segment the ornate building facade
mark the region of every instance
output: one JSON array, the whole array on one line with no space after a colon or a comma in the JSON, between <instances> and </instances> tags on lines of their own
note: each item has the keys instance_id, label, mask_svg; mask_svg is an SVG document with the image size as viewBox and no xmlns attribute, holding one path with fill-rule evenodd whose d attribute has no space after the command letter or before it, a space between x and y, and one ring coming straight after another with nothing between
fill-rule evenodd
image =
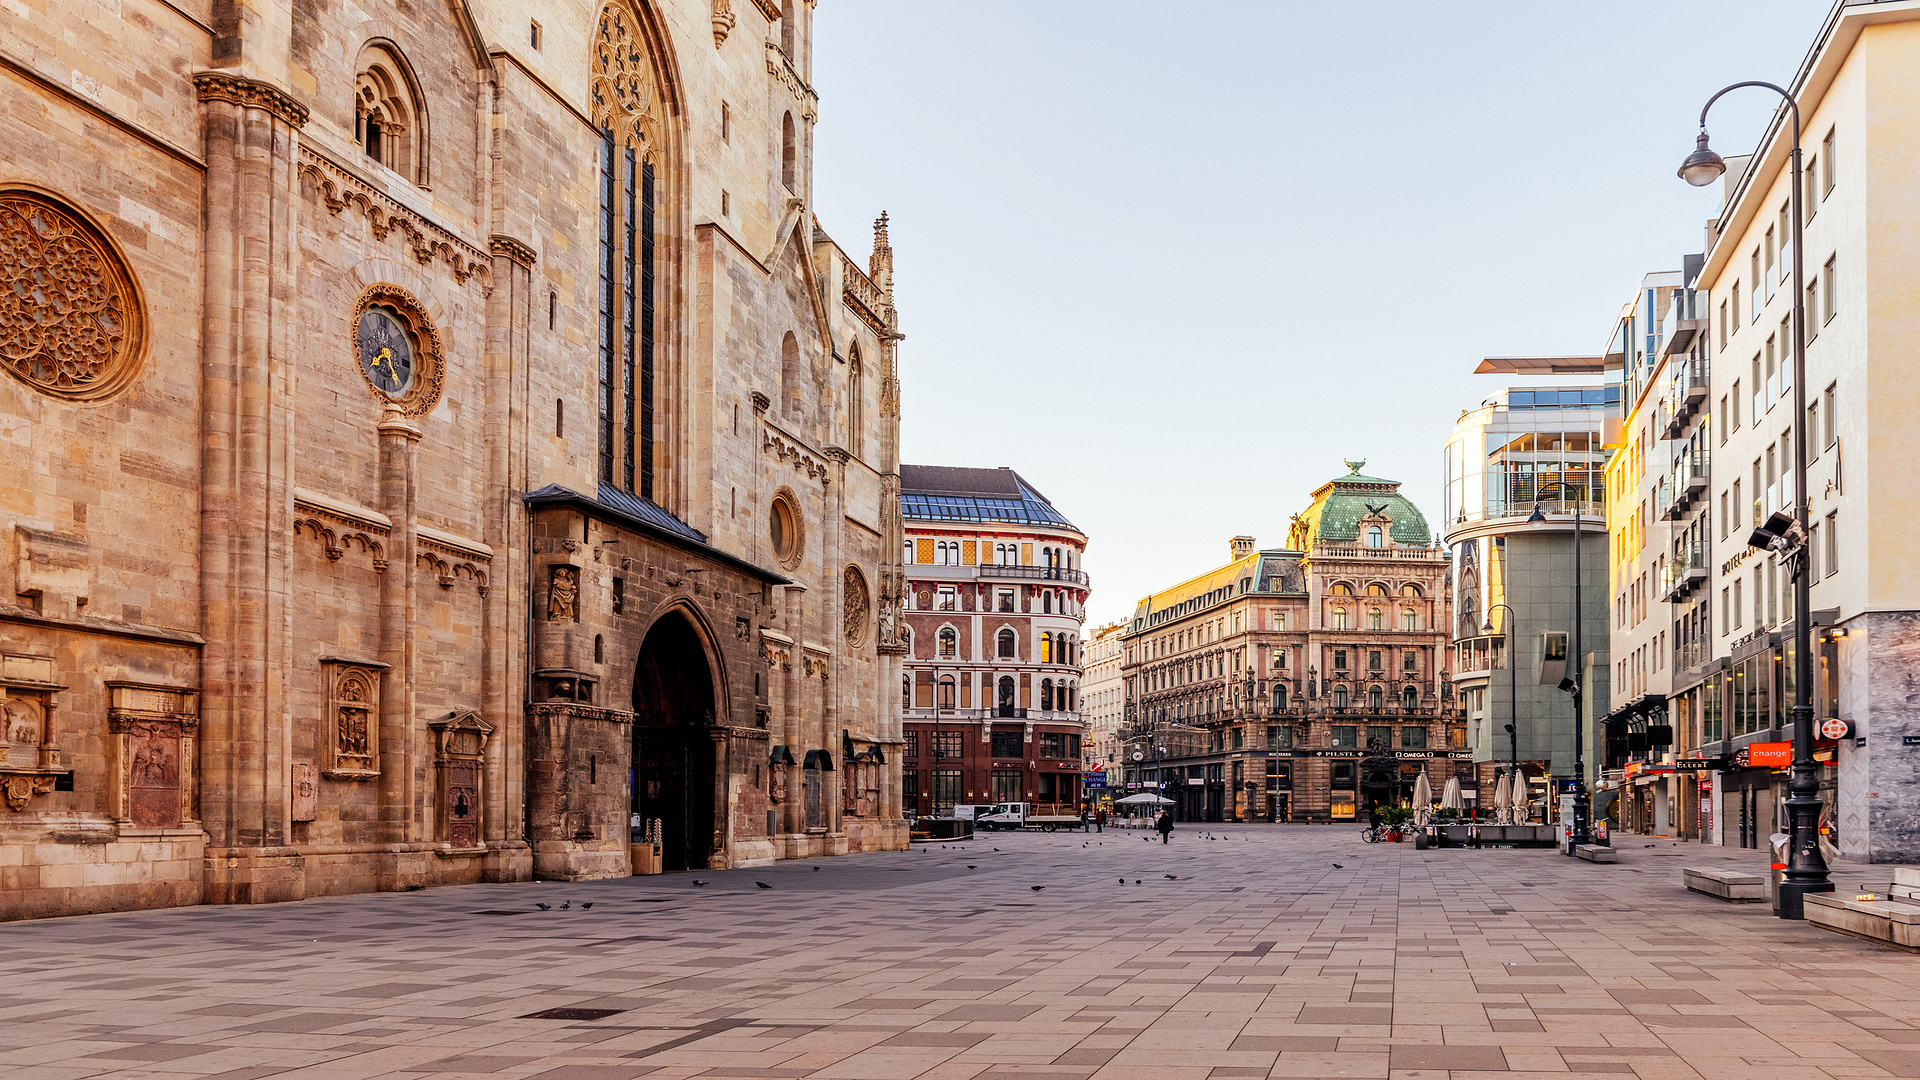
<instances>
[{"instance_id":1,"label":"ornate building facade","mask_svg":"<svg viewBox=\"0 0 1920 1080\"><path fill-rule=\"evenodd\" d=\"M257 902L431 884L627 874L629 830L658 822L668 868L723 866L905 844L898 769L901 577L892 255L883 216L864 267L824 234L812 216L809 1L607 0L603 3L251 4L131 0L109 14L68 6L0 22L0 138L12 149L0 166L0 426L13 446L0 495L16 584L0 602L0 793L0 916L23 916L203 902Z\"/></svg>"},{"instance_id":2,"label":"ornate building facade","mask_svg":"<svg viewBox=\"0 0 1920 1080\"><path fill-rule=\"evenodd\" d=\"M1307 510L1294 517L1286 548L1258 549L1253 536L1232 537L1230 562L1144 599L1123 634L1125 791L1157 790L1174 801L1175 818L1196 821L1350 821L1375 805L1405 802L1422 770L1438 795L1448 777L1470 774L1471 758L1450 678L1450 580L1447 556L1434 540L1420 511L1398 491L1399 482L1368 477L1351 461L1349 473L1318 487Z\"/></svg>"},{"instance_id":3,"label":"ornate building facade","mask_svg":"<svg viewBox=\"0 0 1920 1080\"><path fill-rule=\"evenodd\" d=\"M1081 634L1090 579L1081 567L1087 538L1048 499L1010 468L982 469L903 465L901 506L906 533L901 552L909 584L906 615L908 653L899 691L905 712L904 801L911 813L946 817L956 804L1025 801L1076 813L1082 802L1082 755L1086 729L1081 710Z\"/></svg>"}]
</instances>

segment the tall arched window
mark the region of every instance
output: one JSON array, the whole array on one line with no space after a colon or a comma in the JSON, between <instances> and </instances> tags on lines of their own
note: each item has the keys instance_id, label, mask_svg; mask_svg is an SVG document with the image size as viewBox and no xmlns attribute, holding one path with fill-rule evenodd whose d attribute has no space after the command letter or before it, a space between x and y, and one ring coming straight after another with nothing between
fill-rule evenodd
<instances>
[{"instance_id":1,"label":"tall arched window","mask_svg":"<svg viewBox=\"0 0 1920 1080\"><path fill-rule=\"evenodd\" d=\"M793 117L790 111L783 115L782 124L782 145L781 164L783 185L789 194L797 194L797 158L796 135Z\"/></svg>"},{"instance_id":2,"label":"tall arched window","mask_svg":"<svg viewBox=\"0 0 1920 1080\"><path fill-rule=\"evenodd\" d=\"M400 53L387 42L369 43L360 56L355 92L355 137L367 157L416 184L424 186L427 182L425 143L426 115L411 70Z\"/></svg>"},{"instance_id":3,"label":"tall arched window","mask_svg":"<svg viewBox=\"0 0 1920 1080\"><path fill-rule=\"evenodd\" d=\"M1384 701L1382 688L1377 685L1369 688L1368 693L1368 704L1369 708L1377 711L1383 707Z\"/></svg>"},{"instance_id":4,"label":"tall arched window","mask_svg":"<svg viewBox=\"0 0 1920 1080\"><path fill-rule=\"evenodd\" d=\"M902 704L903 708L911 708L911 676L903 675L902 680Z\"/></svg>"},{"instance_id":5,"label":"tall arched window","mask_svg":"<svg viewBox=\"0 0 1920 1080\"><path fill-rule=\"evenodd\" d=\"M1052 711L1054 707L1054 685L1052 679L1043 679L1041 683L1041 702L1040 706L1043 711Z\"/></svg>"},{"instance_id":6,"label":"tall arched window","mask_svg":"<svg viewBox=\"0 0 1920 1080\"><path fill-rule=\"evenodd\" d=\"M1053 600L1054 596L1053 591L1049 590L1043 593L1043 613L1051 614L1053 611Z\"/></svg>"},{"instance_id":7,"label":"tall arched window","mask_svg":"<svg viewBox=\"0 0 1920 1080\"><path fill-rule=\"evenodd\" d=\"M598 358L599 480L649 499L654 497L654 464L656 245L660 139L655 120L669 112L657 93L661 85L645 35L624 6L611 3L602 8L594 46L591 86L595 123L601 134L599 169L599 354Z\"/></svg>"},{"instance_id":8,"label":"tall arched window","mask_svg":"<svg viewBox=\"0 0 1920 1080\"><path fill-rule=\"evenodd\" d=\"M1017 638L1015 633L1011 628L1000 630L996 638L998 658L1009 659L1017 658Z\"/></svg>"},{"instance_id":9,"label":"tall arched window","mask_svg":"<svg viewBox=\"0 0 1920 1080\"><path fill-rule=\"evenodd\" d=\"M1411 712L1418 708L1418 691L1413 685L1408 685L1403 690L1402 699L1404 708Z\"/></svg>"},{"instance_id":10,"label":"tall arched window","mask_svg":"<svg viewBox=\"0 0 1920 1080\"><path fill-rule=\"evenodd\" d=\"M1409 607L1402 612L1402 630L1411 631L1417 630L1418 617L1416 612Z\"/></svg>"},{"instance_id":11,"label":"tall arched window","mask_svg":"<svg viewBox=\"0 0 1920 1080\"><path fill-rule=\"evenodd\" d=\"M1377 631L1383 629L1383 614L1381 610L1377 608L1372 608L1368 610L1368 629Z\"/></svg>"},{"instance_id":12,"label":"tall arched window","mask_svg":"<svg viewBox=\"0 0 1920 1080\"><path fill-rule=\"evenodd\" d=\"M788 331L784 336L781 347L781 376L783 408L787 416L796 417L801 413L804 399L804 386L798 342L794 332Z\"/></svg>"},{"instance_id":13,"label":"tall arched window","mask_svg":"<svg viewBox=\"0 0 1920 1080\"><path fill-rule=\"evenodd\" d=\"M1271 710L1275 713L1283 712L1287 705L1287 693L1285 685L1277 683L1271 689Z\"/></svg>"},{"instance_id":14,"label":"tall arched window","mask_svg":"<svg viewBox=\"0 0 1920 1080\"><path fill-rule=\"evenodd\" d=\"M1016 705L1014 680L1008 676L1002 676L998 681L996 689L996 705L999 715L1006 717L1013 716Z\"/></svg>"},{"instance_id":15,"label":"tall arched window","mask_svg":"<svg viewBox=\"0 0 1920 1080\"><path fill-rule=\"evenodd\" d=\"M847 395L848 399L847 414L848 420L845 448L856 460L862 457L862 439L864 419L864 395L861 358L857 346L850 351Z\"/></svg>"},{"instance_id":16,"label":"tall arched window","mask_svg":"<svg viewBox=\"0 0 1920 1080\"><path fill-rule=\"evenodd\" d=\"M1348 609L1344 607L1335 607L1332 612L1333 624L1333 628L1340 630L1348 629Z\"/></svg>"},{"instance_id":17,"label":"tall arched window","mask_svg":"<svg viewBox=\"0 0 1920 1080\"><path fill-rule=\"evenodd\" d=\"M957 631L951 627L942 627L938 633L938 655L943 658L952 658L957 656Z\"/></svg>"},{"instance_id":18,"label":"tall arched window","mask_svg":"<svg viewBox=\"0 0 1920 1080\"><path fill-rule=\"evenodd\" d=\"M1333 706L1336 711L1346 711L1348 707L1349 696L1347 687L1343 685L1334 687L1333 696Z\"/></svg>"},{"instance_id":19,"label":"tall arched window","mask_svg":"<svg viewBox=\"0 0 1920 1080\"><path fill-rule=\"evenodd\" d=\"M1380 526L1375 525L1368 528L1367 537L1367 547L1377 549L1384 547L1384 533Z\"/></svg>"},{"instance_id":20,"label":"tall arched window","mask_svg":"<svg viewBox=\"0 0 1920 1080\"><path fill-rule=\"evenodd\" d=\"M942 676L939 681L937 693L938 707L949 710L955 708L955 679L951 676Z\"/></svg>"}]
</instances>

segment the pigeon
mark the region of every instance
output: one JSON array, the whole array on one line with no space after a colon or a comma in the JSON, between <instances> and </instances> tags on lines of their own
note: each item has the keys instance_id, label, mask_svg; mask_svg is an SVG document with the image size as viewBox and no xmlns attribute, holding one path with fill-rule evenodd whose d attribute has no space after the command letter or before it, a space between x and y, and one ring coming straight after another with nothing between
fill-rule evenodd
<instances>
[{"instance_id":1,"label":"pigeon","mask_svg":"<svg viewBox=\"0 0 1920 1080\"><path fill-rule=\"evenodd\" d=\"M1126 884L1126 878L1122 877L1118 879L1120 884Z\"/></svg>"},{"instance_id":2,"label":"pigeon","mask_svg":"<svg viewBox=\"0 0 1920 1080\"><path fill-rule=\"evenodd\" d=\"M977 868L977 866L973 864L968 864L966 868L970 870L973 870Z\"/></svg>"},{"instance_id":3,"label":"pigeon","mask_svg":"<svg viewBox=\"0 0 1920 1080\"><path fill-rule=\"evenodd\" d=\"M1177 880L1177 875L1168 874L1164 874L1163 877L1169 880Z\"/></svg>"},{"instance_id":4,"label":"pigeon","mask_svg":"<svg viewBox=\"0 0 1920 1080\"><path fill-rule=\"evenodd\" d=\"M1332 864L1333 868L1344 868L1342 864L1336 863Z\"/></svg>"},{"instance_id":5,"label":"pigeon","mask_svg":"<svg viewBox=\"0 0 1920 1080\"><path fill-rule=\"evenodd\" d=\"M569 910L571 906L571 901L567 900L562 903L559 910Z\"/></svg>"},{"instance_id":6,"label":"pigeon","mask_svg":"<svg viewBox=\"0 0 1920 1080\"><path fill-rule=\"evenodd\" d=\"M764 890L773 888L774 887L764 882L756 881L755 883L757 887Z\"/></svg>"},{"instance_id":7,"label":"pigeon","mask_svg":"<svg viewBox=\"0 0 1920 1080\"><path fill-rule=\"evenodd\" d=\"M536 902L535 907L541 910L551 910L551 905L544 903L540 903Z\"/></svg>"},{"instance_id":8,"label":"pigeon","mask_svg":"<svg viewBox=\"0 0 1920 1080\"><path fill-rule=\"evenodd\" d=\"M816 865L812 867L813 872L817 872L822 868Z\"/></svg>"},{"instance_id":9,"label":"pigeon","mask_svg":"<svg viewBox=\"0 0 1920 1080\"><path fill-rule=\"evenodd\" d=\"M1134 883L1137 886L1142 884L1142 880L1136 879Z\"/></svg>"},{"instance_id":10,"label":"pigeon","mask_svg":"<svg viewBox=\"0 0 1920 1080\"><path fill-rule=\"evenodd\" d=\"M408 892L425 890L426 886L422 884L412 884L405 887Z\"/></svg>"},{"instance_id":11,"label":"pigeon","mask_svg":"<svg viewBox=\"0 0 1920 1080\"><path fill-rule=\"evenodd\" d=\"M697 887L703 887L709 884L708 882L696 879L695 879L690 883Z\"/></svg>"},{"instance_id":12,"label":"pigeon","mask_svg":"<svg viewBox=\"0 0 1920 1080\"><path fill-rule=\"evenodd\" d=\"M593 906L593 902L584 902L581 906L583 910L589 909Z\"/></svg>"},{"instance_id":13,"label":"pigeon","mask_svg":"<svg viewBox=\"0 0 1920 1080\"><path fill-rule=\"evenodd\" d=\"M1042 891L1046 886L1035 885L1037 886L1030 886L1030 890L1036 892Z\"/></svg>"}]
</instances>

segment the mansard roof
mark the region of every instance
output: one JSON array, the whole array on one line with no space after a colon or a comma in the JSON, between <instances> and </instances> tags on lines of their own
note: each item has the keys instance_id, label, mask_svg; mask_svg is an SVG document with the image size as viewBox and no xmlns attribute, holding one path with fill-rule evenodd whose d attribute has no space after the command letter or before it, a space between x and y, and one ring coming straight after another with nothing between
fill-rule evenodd
<instances>
[{"instance_id":1,"label":"mansard roof","mask_svg":"<svg viewBox=\"0 0 1920 1080\"><path fill-rule=\"evenodd\" d=\"M1081 531L1052 506L1051 501L1009 467L989 468L900 465L902 516L909 521L949 521L1011 524Z\"/></svg>"}]
</instances>

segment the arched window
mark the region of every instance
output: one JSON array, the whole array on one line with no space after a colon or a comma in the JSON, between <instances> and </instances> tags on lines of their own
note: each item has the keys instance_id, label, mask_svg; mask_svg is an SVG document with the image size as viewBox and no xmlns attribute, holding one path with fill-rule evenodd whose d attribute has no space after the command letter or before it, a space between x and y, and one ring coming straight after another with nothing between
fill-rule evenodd
<instances>
[{"instance_id":1,"label":"arched window","mask_svg":"<svg viewBox=\"0 0 1920 1080\"><path fill-rule=\"evenodd\" d=\"M802 409L804 388L798 342L793 332L789 331L784 334L781 349L781 375L784 411L790 417L798 415Z\"/></svg>"},{"instance_id":2,"label":"arched window","mask_svg":"<svg viewBox=\"0 0 1920 1080\"><path fill-rule=\"evenodd\" d=\"M1380 608L1370 608L1368 611L1368 629L1377 631L1383 629L1383 614Z\"/></svg>"},{"instance_id":3,"label":"arched window","mask_svg":"<svg viewBox=\"0 0 1920 1080\"><path fill-rule=\"evenodd\" d=\"M1043 613L1051 614L1053 611L1053 602L1054 596L1053 591L1049 590L1043 593Z\"/></svg>"},{"instance_id":4,"label":"arched window","mask_svg":"<svg viewBox=\"0 0 1920 1080\"><path fill-rule=\"evenodd\" d=\"M1041 654L1040 659L1042 663L1052 663L1054 659L1053 655L1054 649L1054 635L1050 633L1042 633L1040 640Z\"/></svg>"},{"instance_id":5,"label":"arched window","mask_svg":"<svg viewBox=\"0 0 1920 1080\"><path fill-rule=\"evenodd\" d=\"M1014 715L1015 704L1015 687L1014 680L1009 676L1003 676L998 680L996 696L996 705L999 715L1003 717L1010 717Z\"/></svg>"},{"instance_id":6,"label":"arched window","mask_svg":"<svg viewBox=\"0 0 1920 1080\"><path fill-rule=\"evenodd\" d=\"M1384 547L1384 533L1380 526L1375 525L1368 528L1367 537L1367 547L1377 549Z\"/></svg>"},{"instance_id":7,"label":"arched window","mask_svg":"<svg viewBox=\"0 0 1920 1080\"><path fill-rule=\"evenodd\" d=\"M1409 608L1402 611L1402 629L1408 631L1413 631L1418 629L1418 616L1414 609Z\"/></svg>"},{"instance_id":8,"label":"arched window","mask_svg":"<svg viewBox=\"0 0 1920 1080\"><path fill-rule=\"evenodd\" d=\"M1408 685L1403 690L1402 696L1404 708L1410 711L1417 709L1418 705L1418 691L1413 685Z\"/></svg>"},{"instance_id":9,"label":"arched window","mask_svg":"<svg viewBox=\"0 0 1920 1080\"><path fill-rule=\"evenodd\" d=\"M355 88L355 138L366 156L417 185L426 186L427 180L425 145L426 117L412 72L401 54L386 42L368 44L361 54Z\"/></svg>"},{"instance_id":10,"label":"arched window","mask_svg":"<svg viewBox=\"0 0 1920 1080\"><path fill-rule=\"evenodd\" d=\"M1052 711L1054 707L1054 685L1052 679L1043 679L1041 683L1041 710L1046 711Z\"/></svg>"},{"instance_id":11,"label":"arched window","mask_svg":"<svg viewBox=\"0 0 1920 1080\"><path fill-rule=\"evenodd\" d=\"M957 631L951 626L941 628L938 633L938 655L943 658L952 658L957 656Z\"/></svg>"},{"instance_id":12,"label":"arched window","mask_svg":"<svg viewBox=\"0 0 1920 1080\"><path fill-rule=\"evenodd\" d=\"M1369 708L1376 711L1382 708L1384 704L1384 700L1382 688L1377 685L1369 688L1368 693L1368 704Z\"/></svg>"},{"instance_id":13,"label":"arched window","mask_svg":"<svg viewBox=\"0 0 1920 1080\"><path fill-rule=\"evenodd\" d=\"M849 361L847 396L847 430L845 449L856 459L861 458L864 417L864 393L862 379L862 366L859 352L856 345L851 351Z\"/></svg>"},{"instance_id":14,"label":"arched window","mask_svg":"<svg viewBox=\"0 0 1920 1080\"><path fill-rule=\"evenodd\" d=\"M795 194L797 190L797 152L795 127L791 111L783 114L782 125L782 146L781 163L783 184L788 194Z\"/></svg>"},{"instance_id":15,"label":"arched window","mask_svg":"<svg viewBox=\"0 0 1920 1080\"><path fill-rule=\"evenodd\" d=\"M1284 711L1287 705L1287 691L1285 685L1280 683L1275 683L1271 689L1271 708L1273 712L1278 713Z\"/></svg>"},{"instance_id":16,"label":"arched window","mask_svg":"<svg viewBox=\"0 0 1920 1080\"><path fill-rule=\"evenodd\" d=\"M1017 657L1017 638L1015 633L1011 628L999 630L996 640L998 658L1013 659Z\"/></svg>"},{"instance_id":17,"label":"arched window","mask_svg":"<svg viewBox=\"0 0 1920 1080\"><path fill-rule=\"evenodd\" d=\"M1346 711L1348 707L1348 689L1345 685L1335 686L1333 693L1333 706L1336 711Z\"/></svg>"},{"instance_id":18,"label":"arched window","mask_svg":"<svg viewBox=\"0 0 1920 1080\"><path fill-rule=\"evenodd\" d=\"M911 676L903 675L902 680L902 704L903 708L911 708Z\"/></svg>"},{"instance_id":19,"label":"arched window","mask_svg":"<svg viewBox=\"0 0 1920 1080\"><path fill-rule=\"evenodd\" d=\"M1400 588L1399 593L1402 597L1413 598L1418 598L1423 595L1421 591L1416 585L1410 584L1405 584Z\"/></svg>"},{"instance_id":20,"label":"arched window","mask_svg":"<svg viewBox=\"0 0 1920 1080\"><path fill-rule=\"evenodd\" d=\"M955 706L955 679L951 676L942 676L939 681L937 693L938 708L952 710Z\"/></svg>"},{"instance_id":21,"label":"arched window","mask_svg":"<svg viewBox=\"0 0 1920 1080\"><path fill-rule=\"evenodd\" d=\"M913 564L916 560L915 545L912 539L908 539L903 542L903 563L908 564Z\"/></svg>"},{"instance_id":22,"label":"arched window","mask_svg":"<svg viewBox=\"0 0 1920 1080\"><path fill-rule=\"evenodd\" d=\"M1352 589L1348 584L1341 582L1332 585L1329 590L1330 595L1339 596L1348 596L1353 595Z\"/></svg>"},{"instance_id":23,"label":"arched window","mask_svg":"<svg viewBox=\"0 0 1920 1080\"><path fill-rule=\"evenodd\" d=\"M1389 595L1387 588L1383 583L1370 583L1366 588L1366 595L1371 596L1384 597Z\"/></svg>"},{"instance_id":24,"label":"arched window","mask_svg":"<svg viewBox=\"0 0 1920 1080\"><path fill-rule=\"evenodd\" d=\"M1340 630L1348 629L1348 609L1344 607L1335 607L1332 612L1333 628Z\"/></svg>"}]
</instances>

